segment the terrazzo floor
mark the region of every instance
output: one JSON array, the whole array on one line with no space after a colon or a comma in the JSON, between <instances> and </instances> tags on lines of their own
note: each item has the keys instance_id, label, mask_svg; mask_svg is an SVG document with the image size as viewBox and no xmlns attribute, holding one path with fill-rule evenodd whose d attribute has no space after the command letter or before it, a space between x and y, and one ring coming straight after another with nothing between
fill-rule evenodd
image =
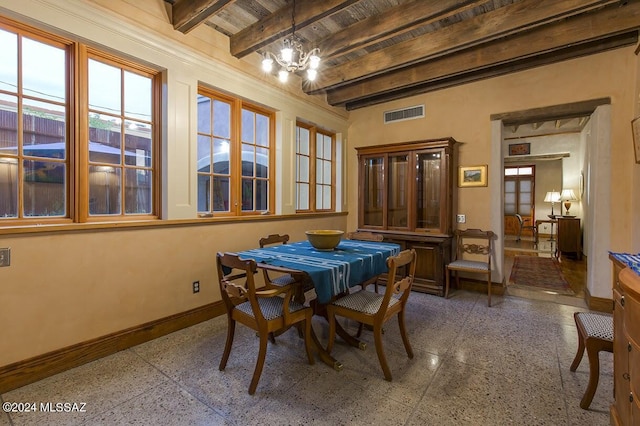
<instances>
[{"instance_id":1,"label":"terrazzo floor","mask_svg":"<svg viewBox=\"0 0 640 426\"><path fill-rule=\"evenodd\" d=\"M568 371L577 346L573 306L507 296L494 296L492 308L488 308L484 294L456 291L449 300L414 292L410 297L406 316L408 331L415 355L411 361L405 354L395 319L386 324L383 340L393 376L393 382L385 381L376 355L371 332L364 331L362 338L369 343L365 352L345 345L338 339L333 354L345 366L339 373L318 361L313 366L307 363L302 341L294 329L278 337L276 344L269 344L266 363L255 395L250 397L247 392L257 353L258 340L253 332L238 324L230 359L224 372L217 370L226 335L226 317L219 317L1 395L2 402L69 403L86 404L80 413L57 412L0 413L0 425L97 425L130 424L153 425L342 425L609 425L608 407L612 401L612 354L600 353L601 373L598 389L589 410L581 410L579 403L588 381L588 365L586 353L576 373ZM320 319L314 319L314 329L325 343L328 326ZM349 323L348 330L355 331L355 324Z\"/></svg>"}]
</instances>

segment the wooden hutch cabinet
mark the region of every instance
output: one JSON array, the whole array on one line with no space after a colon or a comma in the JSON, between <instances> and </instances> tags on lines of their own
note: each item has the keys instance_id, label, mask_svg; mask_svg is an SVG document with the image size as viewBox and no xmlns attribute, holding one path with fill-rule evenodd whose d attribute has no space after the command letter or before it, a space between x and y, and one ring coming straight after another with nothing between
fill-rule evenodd
<instances>
[{"instance_id":1,"label":"wooden hutch cabinet","mask_svg":"<svg viewBox=\"0 0 640 426\"><path fill-rule=\"evenodd\" d=\"M454 183L455 151L457 142L452 138L429 140L358 148L359 180L358 229L383 234L386 241L398 243L403 249L415 249L418 257L413 289L433 294L444 295L445 265L451 261L452 228L456 187Z\"/></svg>"}]
</instances>

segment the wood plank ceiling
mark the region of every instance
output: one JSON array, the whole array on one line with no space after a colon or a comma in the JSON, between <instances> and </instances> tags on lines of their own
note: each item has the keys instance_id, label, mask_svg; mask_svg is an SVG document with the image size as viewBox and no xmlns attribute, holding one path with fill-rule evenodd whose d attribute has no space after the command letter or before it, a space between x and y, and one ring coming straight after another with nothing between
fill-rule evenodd
<instances>
[{"instance_id":1,"label":"wood plank ceiling","mask_svg":"<svg viewBox=\"0 0 640 426\"><path fill-rule=\"evenodd\" d=\"M313 82L302 81L303 89L308 94L325 94L329 104L344 107L349 110L468 82L586 55L637 43L640 24L640 0L306 0L165 0L172 10L172 24L176 30L185 33L199 25L208 25L230 37L230 53L237 58L267 51L277 53L282 45L282 40L293 33L292 16L295 23L295 33L307 50L318 46L322 60L318 78Z\"/></svg>"}]
</instances>

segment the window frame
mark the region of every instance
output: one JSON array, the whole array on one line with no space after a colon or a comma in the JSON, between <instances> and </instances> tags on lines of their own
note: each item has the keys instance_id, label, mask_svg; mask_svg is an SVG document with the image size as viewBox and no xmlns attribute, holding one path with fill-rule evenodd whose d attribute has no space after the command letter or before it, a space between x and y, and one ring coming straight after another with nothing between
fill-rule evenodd
<instances>
[{"instance_id":1,"label":"window frame","mask_svg":"<svg viewBox=\"0 0 640 426\"><path fill-rule=\"evenodd\" d=\"M296 213L335 212L336 206L336 134L319 128L315 126L301 121L297 121L295 135L295 154L296 158L295 165L295 197ZM317 160L326 161L326 159L317 156L317 134L331 137L331 182L330 186L331 194L331 207L328 209L317 208L316 198L318 185L328 186L322 183L318 184L317 179ZM298 137L299 133L298 128L303 128L309 130L309 155L301 154L298 149L299 143ZM300 156L304 156L309 157L309 182L298 180L298 165ZM309 185L309 192L308 209L298 209L299 201L299 186L302 182Z\"/></svg>"},{"instance_id":2,"label":"window frame","mask_svg":"<svg viewBox=\"0 0 640 426\"><path fill-rule=\"evenodd\" d=\"M229 160L230 164L229 181L229 211L213 211L213 197L210 197L211 201L208 212L197 209L197 216L201 218L222 217L237 217L258 216L266 213L274 215L275 209L275 124L275 111L266 108L238 97L223 93L200 84L198 90L198 96L205 96L212 101L217 100L230 104L230 111ZM242 117L243 109L267 117L269 125L267 150L269 155L267 178L258 178L254 170L253 182L259 179L267 181L267 210L256 209L255 203L253 210L243 210L242 201L242 188L243 180L250 177L242 175L242 147L245 143L242 139ZM197 176L208 175L211 179L215 174L212 169L207 173L202 173L196 170ZM204 136L215 138L213 133L205 134L196 129L197 137ZM255 200L255 183L254 185L254 202ZM258 146L255 140L253 146ZM210 126L213 130L213 121Z\"/></svg>"},{"instance_id":3,"label":"window frame","mask_svg":"<svg viewBox=\"0 0 640 426\"><path fill-rule=\"evenodd\" d=\"M92 46L20 23L0 16L0 29L16 34L20 38L24 37L65 50L65 97L64 105L66 110L65 143L65 161L66 167L65 196L66 214L62 216L42 216L24 217L24 170L18 174L19 183L18 196L18 216L0 219L0 227L8 227L50 224L66 225L75 223L156 220L161 217L160 206L162 173L161 166L161 88L162 72L158 69L128 58L123 54L113 54ZM127 213L123 203L120 215L89 215L89 172L88 61L90 56L104 62L137 74L142 74L151 77L151 123L153 131L151 137L152 160L149 169L152 173L151 214ZM23 64L20 60L17 65L18 77L18 87L16 91L18 98L18 113L22 111L23 100L25 96L22 92ZM14 156L20 161L26 156L22 153L24 127L22 114L18 114L18 153ZM22 56L22 42L18 41L18 58ZM121 198L125 197L123 188ZM32 95L25 98L32 99Z\"/></svg>"}]
</instances>

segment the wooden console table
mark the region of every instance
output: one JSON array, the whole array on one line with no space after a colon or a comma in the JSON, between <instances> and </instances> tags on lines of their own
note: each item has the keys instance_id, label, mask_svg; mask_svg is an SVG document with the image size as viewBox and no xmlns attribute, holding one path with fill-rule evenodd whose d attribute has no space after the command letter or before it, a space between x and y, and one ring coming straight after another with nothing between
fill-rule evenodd
<instances>
[{"instance_id":1,"label":"wooden console table","mask_svg":"<svg viewBox=\"0 0 640 426\"><path fill-rule=\"evenodd\" d=\"M554 228L554 224L558 224L556 219L540 219L535 221L536 230L535 241L536 246L538 242L539 228L539 226L544 223L550 223L551 225L551 234L549 240L550 241L554 241L554 234L553 230Z\"/></svg>"},{"instance_id":2,"label":"wooden console table","mask_svg":"<svg viewBox=\"0 0 640 426\"><path fill-rule=\"evenodd\" d=\"M575 218L557 217L557 235L556 258L560 259L563 252L575 253L578 260L581 260L582 256L582 249L581 244L582 236L580 222L580 218Z\"/></svg>"}]
</instances>

